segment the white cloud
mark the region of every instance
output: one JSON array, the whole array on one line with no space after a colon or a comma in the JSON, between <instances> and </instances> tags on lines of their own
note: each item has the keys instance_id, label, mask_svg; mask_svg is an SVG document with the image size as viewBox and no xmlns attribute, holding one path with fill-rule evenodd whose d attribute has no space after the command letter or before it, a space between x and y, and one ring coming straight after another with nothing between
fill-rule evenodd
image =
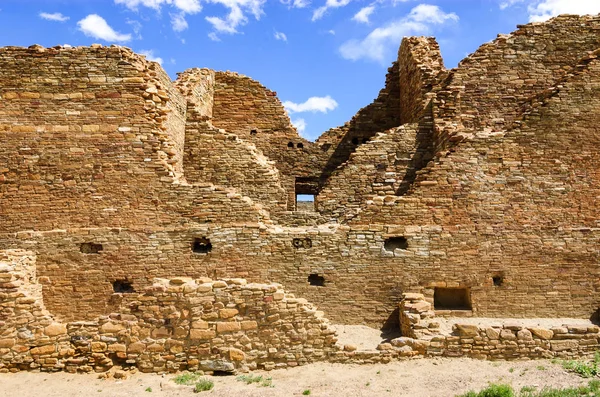
<instances>
[{"instance_id":1,"label":"white cloud","mask_svg":"<svg viewBox=\"0 0 600 397\"><path fill-rule=\"evenodd\" d=\"M288 113L313 112L319 112L326 113L333 110L337 108L338 104L335 100L328 95L324 97L311 97L303 103L296 103L289 101L282 102Z\"/></svg>"},{"instance_id":2,"label":"white cloud","mask_svg":"<svg viewBox=\"0 0 600 397\"><path fill-rule=\"evenodd\" d=\"M356 21L356 22L368 24L370 23L369 19L370 15L374 12L375 8L374 4L363 8L353 16L352 20Z\"/></svg>"},{"instance_id":3,"label":"white cloud","mask_svg":"<svg viewBox=\"0 0 600 397\"><path fill-rule=\"evenodd\" d=\"M291 121L292 125L296 128L299 134L304 137L303 133L305 132L307 124L306 123L304 119L300 118L296 119Z\"/></svg>"},{"instance_id":4,"label":"white cloud","mask_svg":"<svg viewBox=\"0 0 600 397\"><path fill-rule=\"evenodd\" d=\"M137 39L142 39L141 31L142 27L142 25L139 21L128 19L127 18L126 23L131 26L135 35Z\"/></svg>"},{"instance_id":5,"label":"white cloud","mask_svg":"<svg viewBox=\"0 0 600 397\"><path fill-rule=\"evenodd\" d=\"M193 14L200 12L202 8L199 0L114 0L116 4L121 4L132 10L137 10L141 6L151 8L159 11L163 5L168 5L176 8L184 13Z\"/></svg>"},{"instance_id":6,"label":"white cloud","mask_svg":"<svg viewBox=\"0 0 600 397\"><path fill-rule=\"evenodd\" d=\"M281 3L287 5L291 8L304 8L310 5L310 0L280 0Z\"/></svg>"},{"instance_id":7,"label":"white cloud","mask_svg":"<svg viewBox=\"0 0 600 397\"><path fill-rule=\"evenodd\" d=\"M405 17L382 26L375 29L362 40L350 40L344 43L339 49L342 57L352 60L367 59L383 62L385 58L386 53L390 47L398 44L404 36L429 34L431 30L431 25L442 25L448 22L454 22L459 20L458 16L454 13L446 13L437 6L424 4L420 4L412 9L410 13Z\"/></svg>"},{"instance_id":8,"label":"white cloud","mask_svg":"<svg viewBox=\"0 0 600 397\"><path fill-rule=\"evenodd\" d=\"M111 27L108 24L103 18L96 14L91 14L86 17L77 23L79 30L85 34L86 36L111 42L126 42L132 39L130 34L122 34L116 31Z\"/></svg>"},{"instance_id":9,"label":"white cloud","mask_svg":"<svg viewBox=\"0 0 600 397\"><path fill-rule=\"evenodd\" d=\"M334 8L338 8L343 7L349 4L351 0L326 0L326 1L325 5L318 8L313 12L312 20L313 22L317 20L322 18L328 9Z\"/></svg>"},{"instance_id":10,"label":"white cloud","mask_svg":"<svg viewBox=\"0 0 600 397\"><path fill-rule=\"evenodd\" d=\"M248 20L245 13L251 13L257 21L264 14L263 9L266 0L208 0L209 2L222 5L229 9L228 15L224 18L214 16L210 16L205 18L210 24L212 24L215 31L213 36L216 36L216 33L233 34L238 33L237 28L246 24Z\"/></svg>"},{"instance_id":11,"label":"white cloud","mask_svg":"<svg viewBox=\"0 0 600 397\"><path fill-rule=\"evenodd\" d=\"M209 39L216 42L220 42L221 40L217 35L215 32L210 32L208 35Z\"/></svg>"},{"instance_id":12,"label":"white cloud","mask_svg":"<svg viewBox=\"0 0 600 397\"><path fill-rule=\"evenodd\" d=\"M524 2L526 0L504 0L499 4L499 8L502 10L506 9L506 8L514 6L515 4Z\"/></svg>"},{"instance_id":13,"label":"white cloud","mask_svg":"<svg viewBox=\"0 0 600 397\"><path fill-rule=\"evenodd\" d=\"M528 8L530 22L539 22L544 21L561 14L577 14L581 15L592 14L596 14L600 13L600 1L596 0L545 0L541 1L534 1Z\"/></svg>"},{"instance_id":14,"label":"white cloud","mask_svg":"<svg viewBox=\"0 0 600 397\"><path fill-rule=\"evenodd\" d=\"M329 30L328 33L332 35L335 35L336 34L335 30L331 29L333 30Z\"/></svg>"},{"instance_id":15,"label":"white cloud","mask_svg":"<svg viewBox=\"0 0 600 397\"><path fill-rule=\"evenodd\" d=\"M275 39L287 42L287 37L284 33L275 31L274 35Z\"/></svg>"},{"instance_id":16,"label":"white cloud","mask_svg":"<svg viewBox=\"0 0 600 397\"><path fill-rule=\"evenodd\" d=\"M140 50L139 53L145 56L150 61L156 62L160 64L161 66L163 63L163 59L154 55L154 51L152 50Z\"/></svg>"},{"instance_id":17,"label":"white cloud","mask_svg":"<svg viewBox=\"0 0 600 397\"><path fill-rule=\"evenodd\" d=\"M170 14L171 20L172 29L177 32L180 32L185 30L188 28L188 24L185 18L184 13L178 13L176 14Z\"/></svg>"},{"instance_id":18,"label":"white cloud","mask_svg":"<svg viewBox=\"0 0 600 397\"><path fill-rule=\"evenodd\" d=\"M50 13L43 12L39 13L40 18L47 20L53 21L64 22L70 19L70 17L69 17L57 12L55 13Z\"/></svg>"}]
</instances>

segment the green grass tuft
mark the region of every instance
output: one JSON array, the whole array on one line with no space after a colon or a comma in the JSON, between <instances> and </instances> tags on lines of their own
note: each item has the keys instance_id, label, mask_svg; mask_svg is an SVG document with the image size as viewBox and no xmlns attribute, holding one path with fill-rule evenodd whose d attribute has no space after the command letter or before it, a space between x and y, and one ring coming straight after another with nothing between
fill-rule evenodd
<instances>
[{"instance_id":1,"label":"green grass tuft","mask_svg":"<svg viewBox=\"0 0 600 397\"><path fill-rule=\"evenodd\" d=\"M205 378L201 378L195 383L194 392L198 393L211 390L214 386L214 382L212 380Z\"/></svg>"},{"instance_id":2,"label":"green grass tuft","mask_svg":"<svg viewBox=\"0 0 600 397\"><path fill-rule=\"evenodd\" d=\"M173 380L176 384L181 385L193 385L203 376L200 374L190 372L186 372L176 376Z\"/></svg>"}]
</instances>

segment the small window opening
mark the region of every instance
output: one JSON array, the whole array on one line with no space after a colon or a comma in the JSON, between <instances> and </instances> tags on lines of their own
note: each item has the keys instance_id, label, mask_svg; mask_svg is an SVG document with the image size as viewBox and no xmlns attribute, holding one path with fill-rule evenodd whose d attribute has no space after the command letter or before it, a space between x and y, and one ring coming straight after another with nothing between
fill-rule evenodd
<instances>
[{"instance_id":1,"label":"small window opening","mask_svg":"<svg viewBox=\"0 0 600 397\"><path fill-rule=\"evenodd\" d=\"M357 145L359 141L358 142L358 138L353 138L351 142L353 143L351 144Z\"/></svg>"},{"instance_id":2,"label":"small window opening","mask_svg":"<svg viewBox=\"0 0 600 397\"><path fill-rule=\"evenodd\" d=\"M440 288L436 287L434 290L434 306L435 310L471 310L470 292L468 288Z\"/></svg>"},{"instance_id":3,"label":"small window opening","mask_svg":"<svg viewBox=\"0 0 600 397\"><path fill-rule=\"evenodd\" d=\"M287 144L288 148L293 148L294 146L293 142L290 142Z\"/></svg>"},{"instance_id":4,"label":"small window opening","mask_svg":"<svg viewBox=\"0 0 600 397\"><path fill-rule=\"evenodd\" d=\"M408 242L406 237L401 236L399 237L392 237L385 240L384 245L384 249L388 251L393 251L396 249L400 249L404 250L408 249Z\"/></svg>"},{"instance_id":5,"label":"small window opening","mask_svg":"<svg viewBox=\"0 0 600 397\"><path fill-rule=\"evenodd\" d=\"M131 282L127 280L117 280L112 283L113 287L113 291L116 293L135 293L132 282Z\"/></svg>"},{"instance_id":6,"label":"small window opening","mask_svg":"<svg viewBox=\"0 0 600 397\"><path fill-rule=\"evenodd\" d=\"M314 286L321 286L321 287L325 285L325 280L323 276L319 276L318 274L310 274L308 277L308 279L309 285Z\"/></svg>"},{"instance_id":7,"label":"small window opening","mask_svg":"<svg viewBox=\"0 0 600 397\"><path fill-rule=\"evenodd\" d=\"M368 142L368 138L363 138L362 141L363 145L364 144Z\"/></svg>"},{"instance_id":8,"label":"small window opening","mask_svg":"<svg viewBox=\"0 0 600 397\"><path fill-rule=\"evenodd\" d=\"M315 195L311 194L296 194L296 211L312 212L316 212L315 205Z\"/></svg>"},{"instance_id":9,"label":"small window opening","mask_svg":"<svg viewBox=\"0 0 600 397\"><path fill-rule=\"evenodd\" d=\"M298 143L297 146L297 148L303 148L303 143Z\"/></svg>"},{"instance_id":10,"label":"small window opening","mask_svg":"<svg viewBox=\"0 0 600 397\"><path fill-rule=\"evenodd\" d=\"M326 152L327 151L331 148L331 144L323 144L321 147L322 151Z\"/></svg>"},{"instance_id":11,"label":"small window opening","mask_svg":"<svg viewBox=\"0 0 600 397\"><path fill-rule=\"evenodd\" d=\"M502 286L504 282L504 276L501 274L496 274L492 276L493 285L497 287Z\"/></svg>"},{"instance_id":12,"label":"small window opening","mask_svg":"<svg viewBox=\"0 0 600 397\"><path fill-rule=\"evenodd\" d=\"M256 129L252 129L250 132L251 135L257 135L257 131Z\"/></svg>"},{"instance_id":13,"label":"small window opening","mask_svg":"<svg viewBox=\"0 0 600 397\"><path fill-rule=\"evenodd\" d=\"M98 254L101 250L102 252L103 248L102 244L88 243L82 243L80 246L80 250L82 253L89 254Z\"/></svg>"},{"instance_id":14,"label":"small window opening","mask_svg":"<svg viewBox=\"0 0 600 397\"><path fill-rule=\"evenodd\" d=\"M293 246L296 248L311 248L312 246L312 242L310 238L294 238L292 242Z\"/></svg>"},{"instance_id":15,"label":"small window opening","mask_svg":"<svg viewBox=\"0 0 600 397\"><path fill-rule=\"evenodd\" d=\"M194 253L207 253L211 251L212 249L212 245L209 239L204 237L200 238L195 238L193 243L193 247L192 248Z\"/></svg>"}]
</instances>

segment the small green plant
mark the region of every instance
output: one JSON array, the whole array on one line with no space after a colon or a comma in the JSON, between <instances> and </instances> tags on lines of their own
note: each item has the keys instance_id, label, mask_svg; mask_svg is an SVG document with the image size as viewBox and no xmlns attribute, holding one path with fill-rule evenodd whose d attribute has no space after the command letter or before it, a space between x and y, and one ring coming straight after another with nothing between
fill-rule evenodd
<instances>
[{"instance_id":1,"label":"small green plant","mask_svg":"<svg viewBox=\"0 0 600 397\"><path fill-rule=\"evenodd\" d=\"M516 396L511 386L507 385L502 385L490 384L488 387L482 390L478 393L474 392L475 391L470 391L465 394L456 397L516 397Z\"/></svg>"},{"instance_id":2,"label":"small green plant","mask_svg":"<svg viewBox=\"0 0 600 397\"><path fill-rule=\"evenodd\" d=\"M211 390L214 386L214 382L212 380L205 378L201 378L195 383L194 392L198 393Z\"/></svg>"},{"instance_id":3,"label":"small green plant","mask_svg":"<svg viewBox=\"0 0 600 397\"><path fill-rule=\"evenodd\" d=\"M186 372L176 376L173 380L176 384L181 385L192 385L196 383L202 376L202 375L195 373L190 372Z\"/></svg>"},{"instance_id":4,"label":"small green plant","mask_svg":"<svg viewBox=\"0 0 600 397\"><path fill-rule=\"evenodd\" d=\"M551 388L545 388L536 392L536 388L531 386L524 386L517 395L509 385L491 385L477 393L472 391L456 397L542 397L587 397L600 396L600 380L591 380L587 386L583 386L570 388L561 388L557 389Z\"/></svg>"},{"instance_id":5,"label":"small green plant","mask_svg":"<svg viewBox=\"0 0 600 397\"><path fill-rule=\"evenodd\" d=\"M546 369L546 367L542 365L538 365L536 368L541 371L545 371Z\"/></svg>"},{"instance_id":6,"label":"small green plant","mask_svg":"<svg viewBox=\"0 0 600 397\"><path fill-rule=\"evenodd\" d=\"M259 383L263 380L263 377L259 375L255 376L251 374L247 375L242 375L237 377L236 380L239 381L246 383L246 384Z\"/></svg>"},{"instance_id":7,"label":"small green plant","mask_svg":"<svg viewBox=\"0 0 600 397\"><path fill-rule=\"evenodd\" d=\"M512 366L510 369L509 367L509 372L512 373L514 372L514 368Z\"/></svg>"},{"instance_id":8,"label":"small green plant","mask_svg":"<svg viewBox=\"0 0 600 397\"><path fill-rule=\"evenodd\" d=\"M302 393L302 395L306 395L306 396L311 394L311 391L308 389L304 390Z\"/></svg>"},{"instance_id":9,"label":"small green plant","mask_svg":"<svg viewBox=\"0 0 600 397\"><path fill-rule=\"evenodd\" d=\"M370 386L370 382L367 382L365 386L368 386L366 387Z\"/></svg>"},{"instance_id":10,"label":"small green plant","mask_svg":"<svg viewBox=\"0 0 600 397\"><path fill-rule=\"evenodd\" d=\"M274 385L272 383L272 378L270 377L263 379L261 383L260 382L260 386L265 387L274 387Z\"/></svg>"},{"instance_id":11,"label":"small green plant","mask_svg":"<svg viewBox=\"0 0 600 397\"><path fill-rule=\"evenodd\" d=\"M381 372L379 369L376 374L379 375Z\"/></svg>"},{"instance_id":12,"label":"small green plant","mask_svg":"<svg viewBox=\"0 0 600 397\"><path fill-rule=\"evenodd\" d=\"M147 392L152 392L152 388L150 387L148 387L144 390Z\"/></svg>"},{"instance_id":13,"label":"small green plant","mask_svg":"<svg viewBox=\"0 0 600 397\"><path fill-rule=\"evenodd\" d=\"M598 375L598 363L594 362L588 363L578 360L569 360L563 362L563 367L567 370L571 372L575 373L584 378L589 378Z\"/></svg>"}]
</instances>

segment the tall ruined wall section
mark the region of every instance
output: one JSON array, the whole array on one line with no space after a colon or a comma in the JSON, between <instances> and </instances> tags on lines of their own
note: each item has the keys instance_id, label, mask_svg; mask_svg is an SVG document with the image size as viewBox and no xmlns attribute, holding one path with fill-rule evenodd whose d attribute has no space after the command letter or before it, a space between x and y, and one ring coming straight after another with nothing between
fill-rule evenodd
<instances>
[{"instance_id":1,"label":"tall ruined wall section","mask_svg":"<svg viewBox=\"0 0 600 397\"><path fill-rule=\"evenodd\" d=\"M435 86L447 75L439 47L434 37L408 37L403 39L398 54L398 62L400 66L400 119L402 124L419 122L431 98L431 93Z\"/></svg>"},{"instance_id":2,"label":"tall ruined wall section","mask_svg":"<svg viewBox=\"0 0 600 397\"><path fill-rule=\"evenodd\" d=\"M587 318L596 312L599 304L595 279L599 277L597 248L600 238L597 219L600 175L594 165L599 161L600 137L598 124L600 104L600 64L595 53L573 68L557 87L540 99L536 99L517 128L508 132L469 134L450 153L422 171L408 195L398 198L382 197L352 221L351 228L382 225L385 234L406 237L409 248L398 251L397 265L405 269L419 269L410 271L403 288L422 292L431 299L437 287L464 288L469 291L474 314L489 316L550 317L573 316ZM493 277L503 280L497 286Z\"/></svg>"},{"instance_id":3,"label":"tall ruined wall section","mask_svg":"<svg viewBox=\"0 0 600 397\"><path fill-rule=\"evenodd\" d=\"M490 128L497 130L509 125L518 117L519 107L539 92L556 84L574 64L587 53L600 47L600 17L563 15L544 23L535 23L519 26L518 30L508 35L501 35L493 42L483 45L473 54L463 60L455 70L449 85L464 87L460 96L460 105L462 121L467 128L480 129Z\"/></svg>"},{"instance_id":4,"label":"tall ruined wall section","mask_svg":"<svg viewBox=\"0 0 600 397\"><path fill-rule=\"evenodd\" d=\"M351 153L360 145L367 142L378 132L382 132L401 124L400 115L400 82L398 62L394 62L387 72L385 85L374 102L358 111L352 119L343 126L331 129L323 133L315 142L328 154L328 159L321 176L321 180L325 181L337 167L347 161Z\"/></svg>"},{"instance_id":5,"label":"tall ruined wall section","mask_svg":"<svg viewBox=\"0 0 600 397\"><path fill-rule=\"evenodd\" d=\"M191 69L181 74L175 84L187 99L184 162L186 180L191 183L208 182L223 186L234 187L243 194L271 209L285 210L287 206L287 192L283 189L275 163L266 158L255 146L241 139L236 135L214 127L211 122L214 90L214 72L204 69Z\"/></svg>"},{"instance_id":6,"label":"tall ruined wall section","mask_svg":"<svg viewBox=\"0 0 600 397\"><path fill-rule=\"evenodd\" d=\"M394 195L409 172L410 164L417 152L419 128L418 124L407 124L376 135L367 143L359 147L355 152L351 154L349 160L333 173L318 196L319 209L322 214L342 220L348 219L357 214L367 201L378 195ZM424 131L420 134L429 134L429 131Z\"/></svg>"}]
</instances>

